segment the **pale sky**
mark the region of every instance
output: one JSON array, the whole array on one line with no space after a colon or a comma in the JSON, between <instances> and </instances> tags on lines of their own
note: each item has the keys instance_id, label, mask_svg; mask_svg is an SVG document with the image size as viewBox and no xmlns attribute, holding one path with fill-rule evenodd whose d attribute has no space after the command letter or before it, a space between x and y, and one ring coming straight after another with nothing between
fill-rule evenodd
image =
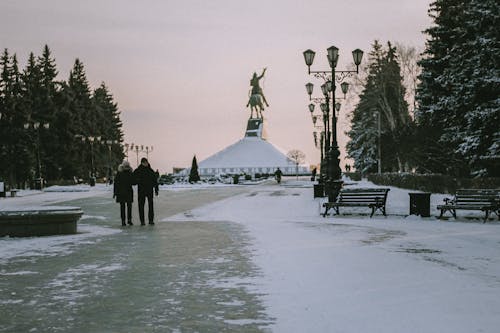
<instances>
[{"instance_id":1,"label":"pale sky","mask_svg":"<svg viewBox=\"0 0 500 333\"><path fill-rule=\"evenodd\" d=\"M173 167L189 167L194 153L200 161L242 138L250 112L245 106L248 100L249 82L253 72L268 67L262 86L270 107L264 111L269 141L286 152L294 148L303 151L309 163L319 163L319 151L314 147L312 122L307 107L309 102L304 86L310 80L318 88L322 82L308 75L302 54L308 48L317 51L313 70L329 69L325 50L333 44L340 49L339 69L345 69L352 61L351 51L357 47L368 53L374 40L378 39L384 44L388 41L423 47L426 37L422 31L432 24L427 12L431 0L255 0L251 1L229 0L141 0L89 0L81 1L59 0L0 0L0 48L17 54L23 69L30 51L40 56L44 44L48 44L56 60L60 79L67 79L76 57L83 61L91 88L96 88L102 80L108 85L119 107L124 125L125 142L153 146L154 150L150 155L151 166L170 173ZM343 157L346 138L342 133L347 129L346 114L352 112L352 108L342 108L338 130ZM135 168L135 154L131 161Z\"/></svg>"}]
</instances>

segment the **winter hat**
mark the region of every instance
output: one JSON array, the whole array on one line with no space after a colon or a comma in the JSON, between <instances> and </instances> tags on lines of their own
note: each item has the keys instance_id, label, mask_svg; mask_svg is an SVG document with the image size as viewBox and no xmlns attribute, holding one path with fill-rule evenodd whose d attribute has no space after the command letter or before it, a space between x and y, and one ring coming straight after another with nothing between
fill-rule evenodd
<instances>
[{"instance_id":1,"label":"winter hat","mask_svg":"<svg viewBox=\"0 0 500 333\"><path fill-rule=\"evenodd\" d=\"M141 163L145 163L144 162L148 163L148 160L147 159L143 157L142 159L141 157Z\"/></svg>"},{"instance_id":2,"label":"winter hat","mask_svg":"<svg viewBox=\"0 0 500 333\"><path fill-rule=\"evenodd\" d=\"M129 169L131 169L130 163L129 162L125 160L125 162L124 160L120 166L122 170Z\"/></svg>"}]
</instances>

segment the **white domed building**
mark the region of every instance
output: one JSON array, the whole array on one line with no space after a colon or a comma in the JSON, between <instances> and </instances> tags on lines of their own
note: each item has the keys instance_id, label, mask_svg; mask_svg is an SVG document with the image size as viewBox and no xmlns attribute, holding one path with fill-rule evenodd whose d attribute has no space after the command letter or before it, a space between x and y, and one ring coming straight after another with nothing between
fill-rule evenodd
<instances>
[{"instance_id":1,"label":"white domed building","mask_svg":"<svg viewBox=\"0 0 500 333\"><path fill-rule=\"evenodd\" d=\"M228 175L241 174L246 174L254 176L256 174L273 174L278 167L285 175L296 175L296 167L295 162L288 158L285 153L268 141L264 127L264 118L252 118L248 120L246 132L242 139L198 163L198 172L201 177L209 177L226 174ZM302 164L298 166L298 175L310 174L309 166ZM190 167L181 171L180 175L188 175L190 171Z\"/></svg>"}]
</instances>

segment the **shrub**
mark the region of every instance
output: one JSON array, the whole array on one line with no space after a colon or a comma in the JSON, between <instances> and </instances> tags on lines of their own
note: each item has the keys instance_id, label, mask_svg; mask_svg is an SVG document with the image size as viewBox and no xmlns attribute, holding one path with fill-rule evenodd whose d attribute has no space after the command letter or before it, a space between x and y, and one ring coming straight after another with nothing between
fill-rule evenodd
<instances>
[{"instance_id":1,"label":"shrub","mask_svg":"<svg viewBox=\"0 0 500 333\"><path fill-rule=\"evenodd\" d=\"M436 174L424 174L402 173L384 173L382 174L368 174L368 180L378 185L392 186L435 193L454 193L457 189L464 188L500 188L500 178L479 178L475 179L459 178L454 178L448 175Z\"/></svg>"},{"instance_id":2,"label":"shrub","mask_svg":"<svg viewBox=\"0 0 500 333\"><path fill-rule=\"evenodd\" d=\"M354 181L360 181L362 177L360 172L345 172L344 175Z\"/></svg>"}]
</instances>

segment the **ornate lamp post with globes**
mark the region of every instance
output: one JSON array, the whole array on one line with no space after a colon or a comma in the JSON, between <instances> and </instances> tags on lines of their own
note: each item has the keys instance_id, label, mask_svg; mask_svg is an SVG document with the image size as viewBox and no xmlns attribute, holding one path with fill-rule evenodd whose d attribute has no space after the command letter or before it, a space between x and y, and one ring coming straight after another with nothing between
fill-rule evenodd
<instances>
[{"instance_id":1,"label":"ornate lamp post with globes","mask_svg":"<svg viewBox=\"0 0 500 333\"><path fill-rule=\"evenodd\" d=\"M128 144L129 143L125 143L124 145L126 157L128 161L128 151L131 151L136 153L136 163L137 167L139 165L139 161L138 156L139 158L139 153L146 153L146 157L149 161L149 155L153 150L153 146L148 146L140 145L132 143Z\"/></svg>"},{"instance_id":2,"label":"ornate lamp post with globes","mask_svg":"<svg viewBox=\"0 0 500 333\"><path fill-rule=\"evenodd\" d=\"M325 190L330 202L335 201L342 185L340 163L339 157L340 153L337 140L337 118L335 110L340 108L340 103L337 107L335 92L336 94L336 83L340 83L344 97L348 89L348 83L343 81L347 78L359 73L359 67L364 52L359 49L352 51L354 64L356 65L356 70L336 70L339 56L339 49L334 46L327 48L327 58L330 66L330 70L324 71L311 71L311 66L314 60L315 52L309 49L303 52L305 62L308 67L308 74L312 74L317 78L323 79L326 82L321 86L324 97L325 105L321 108L326 118L325 135L325 157L322 163L321 173L324 179L325 186ZM313 100L311 97L313 89L313 83L307 83L306 87L309 98ZM330 107L331 109L331 128L330 125ZM326 166L326 170L322 169Z\"/></svg>"}]
</instances>

